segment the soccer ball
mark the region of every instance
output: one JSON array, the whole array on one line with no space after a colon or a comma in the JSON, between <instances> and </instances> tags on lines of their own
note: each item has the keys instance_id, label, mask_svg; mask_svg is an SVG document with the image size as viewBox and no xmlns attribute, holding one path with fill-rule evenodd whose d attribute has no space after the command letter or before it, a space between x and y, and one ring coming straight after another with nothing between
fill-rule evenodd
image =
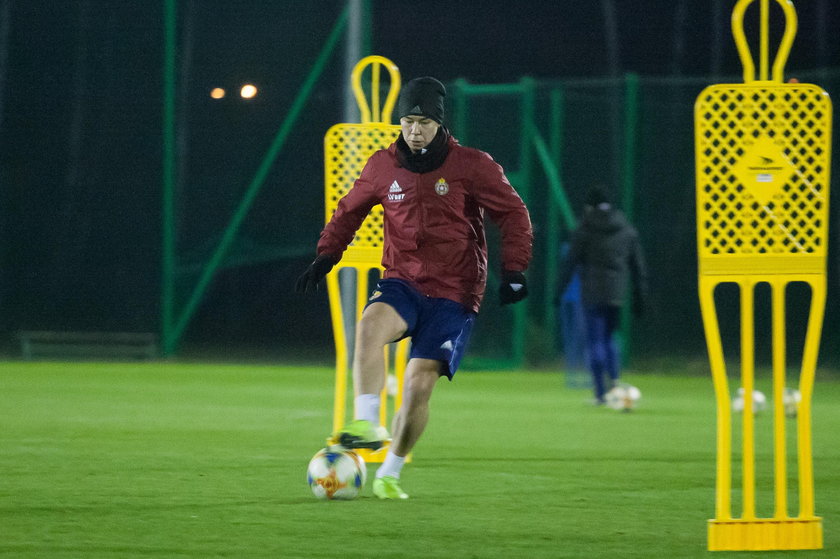
<instances>
[{"instance_id":1,"label":"soccer ball","mask_svg":"<svg viewBox=\"0 0 840 559\"><path fill-rule=\"evenodd\" d=\"M796 417L798 413L798 409L801 398L801 393L797 389L785 387L783 393L783 404L786 417Z\"/></svg>"},{"instance_id":2,"label":"soccer ball","mask_svg":"<svg viewBox=\"0 0 840 559\"><path fill-rule=\"evenodd\" d=\"M386 386L387 394L392 397L396 396L399 390L399 386L398 381L396 375L392 374L388 374L386 378Z\"/></svg>"},{"instance_id":3,"label":"soccer ball","mask_svg":"<svg viewBox=\"0 0 840 559\"><path fill-rule=\"evenodd\" d=\"M347 500L355 498L362 491L366 478L366 466L364 460L353 451L336 447L328 447L318 451L309 462L307 473L307 480L314 495L319 499L338 500Z\"/></svg>"},{"instance_id":4,"label":"soccer ball","mask_svg":"<svg viewBox=\"0 0 840 559\"><path fill-rule=\"evenodd\" d=\"M642 396L640 390L636 387L626 383L619 383L608 392L605 396L605 401L607 406L613 409L621 411L629 411L633 409Z\"/></svg>"},{"instance_id":5,"label":"soccer ball","mask_svg":"<svg viewBox=\"0 0 840 559\"><path fill-rule=\"evenodd\" d=\"M766 397L760 390L753 390L753 396L752 400L753 404L753 413L757 413L766 409L767 403ZM742 387L738 389L737 395L732 399L732 410L737 413L743 412L744 408L744 389Z\"/></svg>"}]
</instances>

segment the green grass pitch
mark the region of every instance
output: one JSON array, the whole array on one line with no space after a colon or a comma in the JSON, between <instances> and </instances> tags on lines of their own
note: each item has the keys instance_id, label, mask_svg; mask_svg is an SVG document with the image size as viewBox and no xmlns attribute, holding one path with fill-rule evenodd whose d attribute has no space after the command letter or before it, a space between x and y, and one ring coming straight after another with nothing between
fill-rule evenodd
<instances>
[{"instance_id":1,"label":"green grass pitch","mask_svg":"<svg viewBox=\"0 0 840 559\"><path fill-rule=\"evenodd\" d=\"M306 463L323 442L331 425L333 372L327 367L156 363L0 363L0 556L20 558L177 558L181 557L284 558L620 558L768 557L768 553L706 552L706 522L714 513L714 404L709 377L627 373L624 379L640 387L644 398L631 414L587 406L588 391L566 388L562 375L545 372L459 372L454 382L441 381L433 397L431 422L402 476L409 501L384 503L370 496L370 478L362 497L348 502L322 502L313 498L305 481ZM840 557L840 381L819 373L814 400L814 453L817 512L824 518L825 550L804 552L773 552L772 557ZM770 479L769 436L757 440L760 482ZM760 491L759 513L768 514L769 491ZM758 417L758 428L769 433L770 414ZM769 378L758 383L769 395Z\"/></svg>"}]
</instances>

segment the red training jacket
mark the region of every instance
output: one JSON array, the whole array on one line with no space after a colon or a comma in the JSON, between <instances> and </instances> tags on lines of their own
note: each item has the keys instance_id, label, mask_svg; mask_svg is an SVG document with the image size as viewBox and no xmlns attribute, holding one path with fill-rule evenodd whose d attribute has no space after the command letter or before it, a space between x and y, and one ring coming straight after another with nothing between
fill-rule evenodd
<instances>
[{"instance_id":1,"label":"red training jacket","mask_svg":"<svg viewBox=\"0 0 840 559\"><path fill-rule=\"evenodd\" d=\"M487 153L460 145L450 136L448 156L440 167L428 173L415 173L399 165L396 155L396 143L373 154L355 184L340 201L336 211L322 232L317 248L318 254L342 254L371 209L377 204L384 206L384 242L382 263L385 278L398 278L409 282L425 296L453 299L477 313L484 293L487 275L487 248L484 229L484 211L501 230L501 257L503 270L524 271L530 262L532 247L532 228L527 208L505 176L502 168Z\"/></svg>"}]
</instances>

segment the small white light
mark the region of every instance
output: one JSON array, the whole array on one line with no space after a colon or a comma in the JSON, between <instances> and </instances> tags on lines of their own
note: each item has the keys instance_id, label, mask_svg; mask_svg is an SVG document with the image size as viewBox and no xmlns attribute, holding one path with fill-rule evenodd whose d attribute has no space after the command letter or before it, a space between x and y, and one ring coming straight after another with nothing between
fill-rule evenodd
<instances>
[{"instance_id":1,"label":"small white light","mask_svg":"<svg viewBox=\"0 0 840 559\"><path fill-rule=\"evenodd\" d=\"M256 86L250 84L246 84L241 87L240 94L242 98L246 99L250 99L255 97L258 91Z\"/></svg>"}]
</instances>

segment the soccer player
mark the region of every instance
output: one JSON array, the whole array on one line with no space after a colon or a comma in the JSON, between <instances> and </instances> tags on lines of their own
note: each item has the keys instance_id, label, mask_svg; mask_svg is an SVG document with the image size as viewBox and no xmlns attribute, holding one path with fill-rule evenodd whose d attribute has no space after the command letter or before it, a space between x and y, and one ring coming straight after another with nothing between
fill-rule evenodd
<instances>
[{"instance_id":1,"label":"soccer player","mask_svg":"<svg viewBox=\"0 0 840 559\"><path fill-rule=\"evenodd\" d=\"M311 291L338 262L371 208L380 203L384 209L383 276L376 286L357 326L353 367L356 418L337 434L338 441L348 447L380 448L389 434L379 423L380 396L385 380L384 345L411 336L411 347L403 389L403 404L393 421L391 446L373 482L373 494L382 499L404 499L409 496L400 487L400 473L405 460L427 425L430 398L437 380L444 375L451 381L464 352L484 294L487 275L487 247L485 237L485 212L501 230L501 284L499 294L501 305L519 302L528 294L525 272L531 258L532 232L529 212L500 167L487 153L460 145L444 124L445 85L432 77L421 77L408 82L401 91L397 106L402 134L388 148L374 153L322 232L317 247L317 257L296 282L297 292Z\"/></svg>"},{"instance_id":2,"label":"soccer player","mask_svg":"<svg viewBox=\"0 0 840 559\"><path fill-rule=\"evenodd\" d=\"M573 234L558 287L561 294L576 272L580 274L587 338L587 351L596 404L603 404L608 389L604 376L609 376L611 388L619 379L619 357L613 334L618 326L628 284L632 281L632 311L638 315L643 311L647 290L647 272L642 248L636 230L621 211L612 204L606 190L600 185L591 188L586 194L584 217Z\"/></svg>"}]
</instances>

